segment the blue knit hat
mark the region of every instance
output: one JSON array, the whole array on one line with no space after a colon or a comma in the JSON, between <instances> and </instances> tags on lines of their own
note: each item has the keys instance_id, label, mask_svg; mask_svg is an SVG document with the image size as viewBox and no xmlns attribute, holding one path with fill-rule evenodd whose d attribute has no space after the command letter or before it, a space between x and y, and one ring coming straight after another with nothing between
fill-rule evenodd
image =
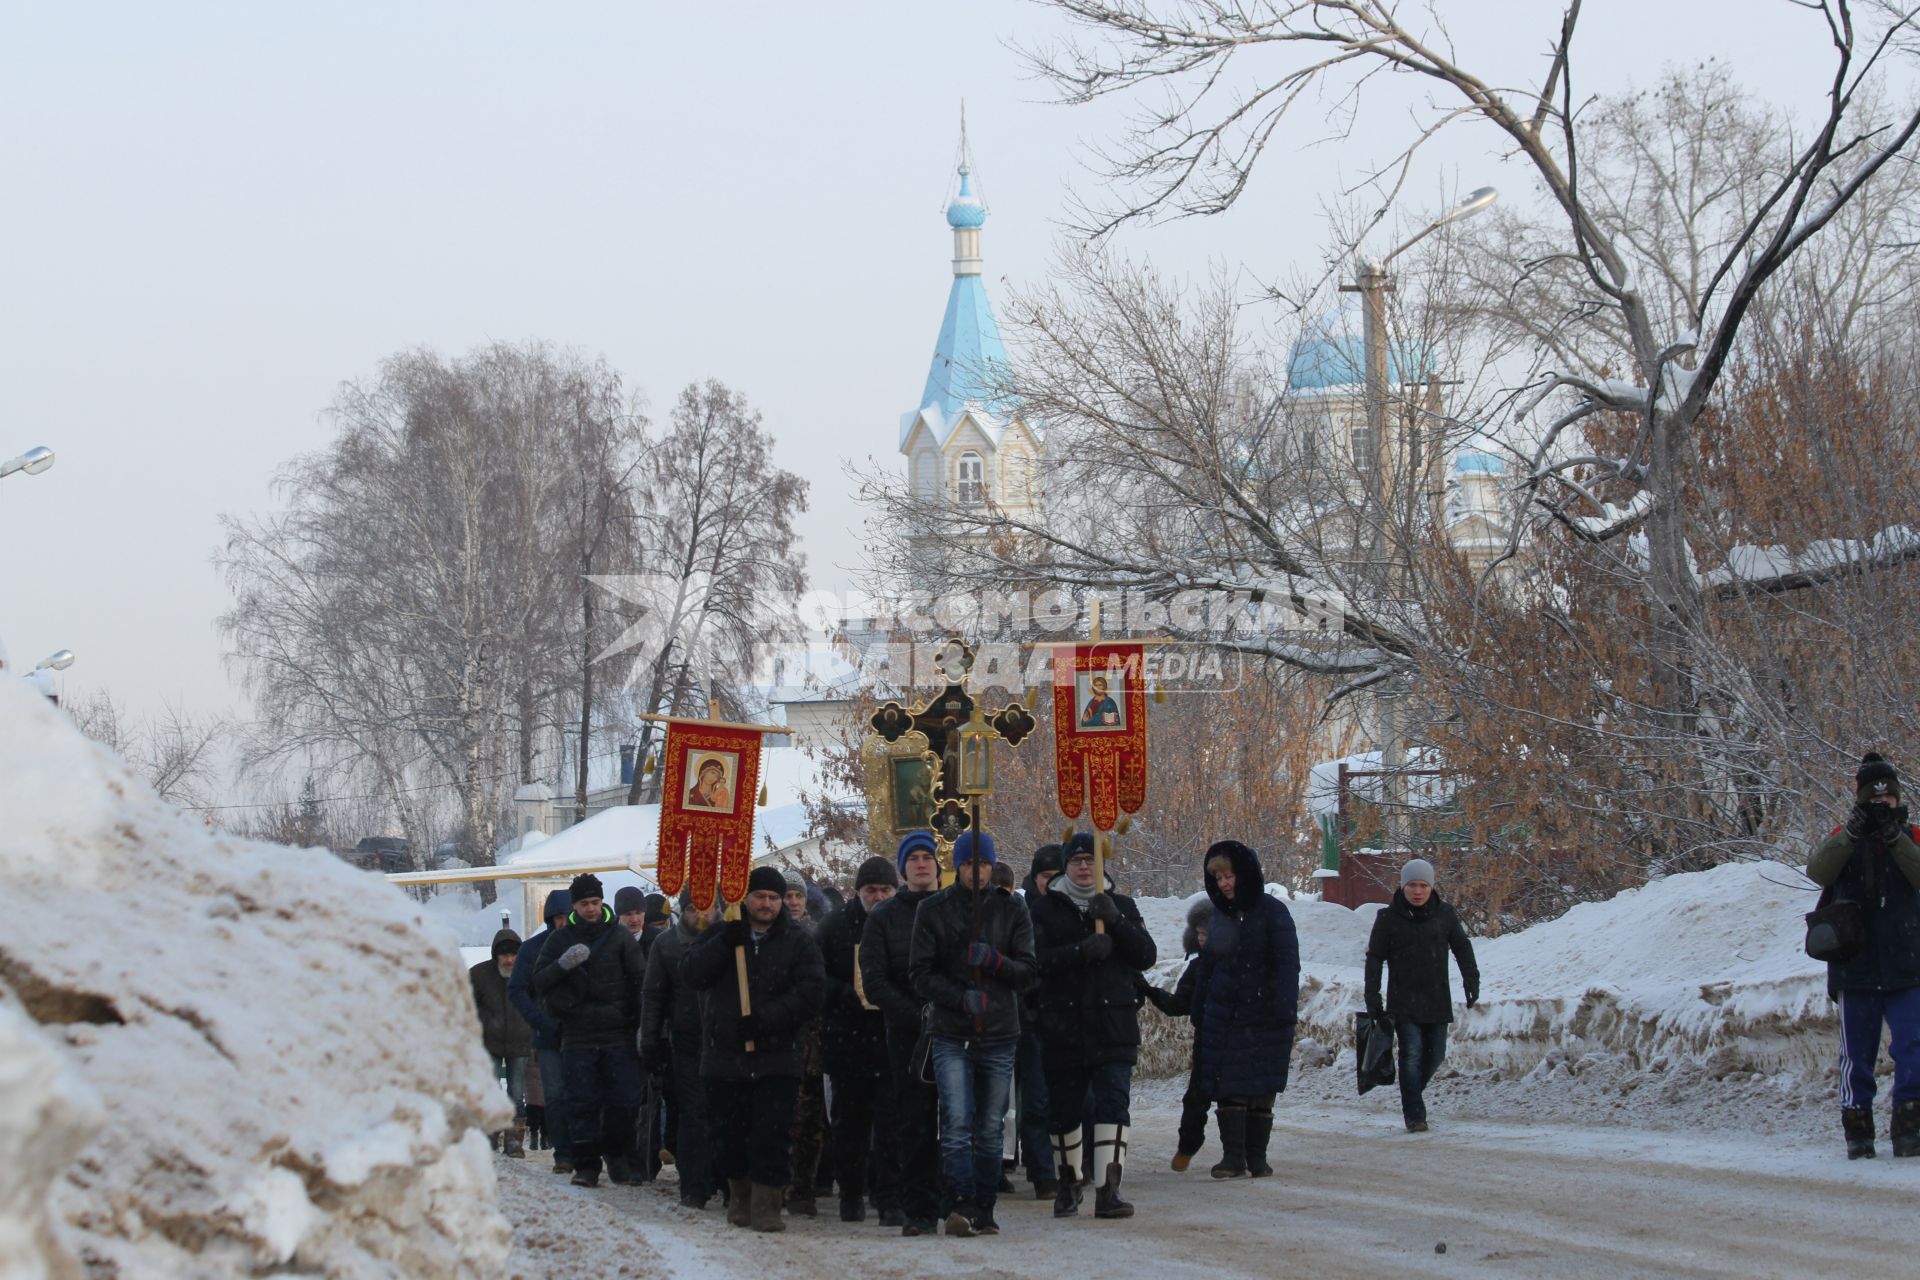
<instances>
[{"instance_id":1,"label":"blue knit hat","mask_svg":"<svg viewBox=\"0 0 1920 1280\"><path fill-rule=\"evenodd\" d=\"M952 859L955 867L977 859L991 866L996 862L996 850L991 836L983 831L970 830L962 833L954 843Z\"/></svg>"},{"instance_id":2,"label":"blue knit hat","mask_svg":"<svg viewBox=\"0 0 1920 1280\"><path fill-rule=\"evenodd\" d=\"M908 833L900 839L897 849L895 863L899 871L904 874L905 863L909 855L919 849L937 857L937 844L931 832L924 830L916 830Z\"/></svg>"}]
</instances>

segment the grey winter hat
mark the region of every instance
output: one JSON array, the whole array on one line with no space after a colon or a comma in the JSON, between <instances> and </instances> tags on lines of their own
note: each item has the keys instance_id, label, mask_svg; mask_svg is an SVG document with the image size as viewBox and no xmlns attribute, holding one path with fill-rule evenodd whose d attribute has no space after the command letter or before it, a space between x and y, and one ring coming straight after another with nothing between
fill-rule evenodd
<instances>
[{"instance_id":1,"label":"grey winter hat","mask_svg":"<svg viewBox=\"0 0 1920 1280\"><path fill-rule=\"evenodd\" d=\"M787 890L805 892L807 888L806 880L797 872L789 869L784 872L785 885Z\"/></svg>"},{"instance_id":2,"label":"grey winter hat","mask_svg":"<svg viewBox=\"0 0 1920 1280\"><path fill-rule=\"evenodd\" d=\"M1402 888L1415 881L1423 882L1431 886L1435 879L1434 867L1426 859L1414 858L1402 867L1400 874L1400 884Z\"/></svg>"}]
</instances>

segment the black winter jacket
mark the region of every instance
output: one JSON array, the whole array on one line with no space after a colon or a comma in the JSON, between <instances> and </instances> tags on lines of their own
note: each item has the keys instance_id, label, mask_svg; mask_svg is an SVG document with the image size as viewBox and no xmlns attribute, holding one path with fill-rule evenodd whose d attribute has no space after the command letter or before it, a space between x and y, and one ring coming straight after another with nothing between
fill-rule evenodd
<instances>
[{"instance_id":1,"label":"black winter jacket","mask_svg":"<svg viewBox=\"0 0 1920 1280\"><path fill-rule=\"evenodd\" d=\"M490 957L470 968L469 975L486 1051L492 1056L502 1058L525 1058L532 1052L533 1033L528 1024L508 998L509 977L499 972L497 958Z\"/></svg>"},{"instance_id":2,"label":"black winter jacket","mask_svg":"<svg viewBox=\"0 0 1920 1280\"><path fill-rule=\"evenodd\" d=\"M557 1052L560 1048L560 1024L544 1008L532 985L532 979L546 942L554 934L552 929L544 929L524 941L517 958L514 971L508 981L507 992L509 1000L532 1030L534 1050Z\"/></svg>"},{"instance_id":3,"label":"black winter jacket","mask_svg":"<svg viewBox=\"0 0 1920 1280\"><path fill-rule=\"evenodd\" d=\"M1106 927L1113 944L1106 958L1090 961L1085 949L1095 934L1092 913L1083 913L1064 892L1049 892L1034 903L1031 912L1042 999L1037 1021L1048 1069L1136 1062L1140 1043L1138 975L1156 961L1156 948L1133 899L1123 895L1111 895L1119 910L1119 919Z\"/></svg>"},{"instance_id":4,"label":"black winter jacket","mask_svg":"<svg viewBox=\"0 0 1920 1280\"><path fill-rule=\"evenodd\" d=\"M1886 839L1869 837L1854 841L1839 828L1818 847L1807 874L1824 887L1833 886L1833 897L1865 905L1866 943L1849 961L1829 963L1829 993L1835 996L1846 990L1894 991L1920 986L1920 892L1904 870L1916 862L1912 844L1920 844L1920 828Z\"/></svg>"},{"instance_id":5,"label":"black winter jacket","mask_svg":"<svg viewBox=\"0 0 1920 1280\"><path fill-rule=\"evenodd\" d=\"M759 941L746 943L748 986L755 1029L753 1053L745 1049L732 931L727 922L712 927L690 947L683 968L688 984L702 995L703 1050L700 1073L710 1079L745 1080L802 1075L801 1038L807 1024L819 1014L825 993L820 953L812 937L782 910Z\"/></svg>"},{"instance_id":6,"label":"black winter jacket","mask_svg":"<svg viewBox=\"0 0 1920 1280\"><path fill-rule=\"evenodd\" d=\"M688 984L684 969L686 955L699 935L682 920L657 936L650 945L643 993L640 1045L642 1055L650 1061L664 1062L670 1049L698 1054L702 1050L700 996Z\"/></svg>"},{"instance_id":7,"label":"black winter jacket","mask_svg":"<svg viewBox=\"0 0 1920 1280\"><path fill-rule=\"evenodd\" d=\"M936 1036L973 1041L1016 1039L1021 1033L1020 993L1032 987L1037 974L1032 928L1025 902L1006 891L990 888L978 892L957 883L930 896L916 911L911 948L910 971L914 990L933 1006L931 1029ZM999 974L985 973L967 963L967 951L973 941L985 941L1002 954L1004 964ZM972 988L987 994L986 1012L977 1016L965 1012L964 995Z\"/></svg>"},{"instance_id":8,"label":"black winter jacket","mask_svg":"<svg viewBox=\"0 0 1920 1280\"><path fill-rule=\"evenodd\" d=\"M868 913L857 895L827 916L815 934L824 964L826 1000L822 1021L822 1047L825 1072L837 1076L884 1076L887 1070L885 1014L870 1000L863 1003L855 986L856 956L860 953L869 922ZM862 990L866 981L863 974L860 979Z\"/></svg>"},{"instance_id":9,"label":"black winter jacket","mask_svg":"<svg viewBox=\"0 0 1920 1280\"><path fill-rule=\"evenodd\" d=\"M1382 1011L1380 992L1382 964L1388 969L1388 990L1383 1012L1393 1020L1428 1024L1453 1022L1453 1009L1448 968L1448 951L1459 965L1464 991L1470 1001L1478 998L1479 974L1471 944L1454 908L1434 893L1424 906L1415 909L1398 889L1391 902L1376 913L1366 953L1365 992L1368 1010L1377 1017Z\"/></svg>"},{"instance_id":10,"label":"black winter jacket","mask_svg":"<svg viewBox=\"0 0 1920 1280\"><path fill-rule=\"evenodd\" d=\"M1297 933L1285 904L1265 893L1263 874L1256 855L1244 846L1236 846L1232 855L1236 882L1232 902L1225 900L1209 875L1204 878L1215 907L1206 944L1195 963L1194 1018L1196 1033L1194 1084L1198 1092L1213 1098L1267 1095L1285 1090L1297 1014L1299 973Z\"/></svg>"},{"instance_id":11,"label":"black winter jacket","mask_svg":"<svg viewBox=\"0 0 1920 1280\"><path fill-rule=\"evenodd\" d=\"M911 1042L920 1032L921 1009L927 1002L915 992L911 978L911 945L917 908L939 891L921 891L902 890L872 910L863 929L860 961L863 981L869 1001L880 1008L888 1034Z\"/></svg>"},{"instance_id":12,"label":"black winter jacket","mask_svg":"<svg viewBox=\"0 0 1920 1280\"><path fill-rule=\"evenodd\" d=\"M580 921L570 914L565 925L550 934L541 948L532 981L533 990L559 1024L561 1048L602 1047L618 1044L633 1045L639 1019L644 970L637 942L603 903L600 921ZM588 961L571 971L560 968L558 961L575 944L587 945L592 952Z\"/></svg>"}]
</instances>

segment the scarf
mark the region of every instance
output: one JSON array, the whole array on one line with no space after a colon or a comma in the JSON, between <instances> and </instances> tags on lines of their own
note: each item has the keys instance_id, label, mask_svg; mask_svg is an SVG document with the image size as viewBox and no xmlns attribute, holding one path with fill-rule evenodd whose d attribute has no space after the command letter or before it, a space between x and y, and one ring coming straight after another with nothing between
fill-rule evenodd
<instances>
[{"instance_id":1,"label":"scarf","mask_svg":"<svg viewBox=\"0 0 1920 1280\"><path fill-rule=\"evenodd\" d=\"M1048 893L1058 892L1065 896L1084 916L1090 908L1091 899L1101 890L1097 883L1082 888L1074 884L1066 873L1061 873L1049 886Z\"/></svg>"}]
</instances>

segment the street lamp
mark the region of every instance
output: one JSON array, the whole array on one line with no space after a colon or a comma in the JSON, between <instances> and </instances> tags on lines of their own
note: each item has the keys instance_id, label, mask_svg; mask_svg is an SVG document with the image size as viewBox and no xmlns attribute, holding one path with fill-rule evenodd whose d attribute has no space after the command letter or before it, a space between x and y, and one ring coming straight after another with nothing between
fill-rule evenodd
<instances>
[{"instance_id":1,"label":"street lamp","mask_svg":"<svg viewBox=\"0 0 1920 1280\"><path fill-rule=\"evenodd\" d=\"M75 655L70 649L61 649L41 661L33 670L37 673L43 671L61 671L70 667L75 662Z\"/></svg>"},{"instance_id":2,"label":"street lamp","mask_svg":"<svg viewBox=\"0 0 1920 1280\"><path fill-rule=\"evenodd\" d=\"M1399 451L1389 452L1387 445L1388 354L1386 348L1385 298L1391 287L1387 267L1392 260L1441 227L1482 212L1497 200L1497 189L1483 186L1472 192L1383 257L1363 260L1357 269L1355 283L1341 291L1361 293L1363 304L1364 387L1369 456L1365 474L1371 517L1375 522L1375 548L1386 527L1384 464ZM1394 830L1399 794L1399 774L1404 765L1404 747L1392 694L1387 694L1381 765L1383 813L1389 831ZM1402 369L1403 384L1408 371Z\"/></svg>"},{"instance_id":3,"label":"street lamp","mask_svg":"<svg viewBox=\"0 0 1920 1280\"><path fill-rule=\"evenodd\" d=\"M0 463L0 479L19 471L32 475L40 474L52 466L55 460L55 455L53 451L43 446L35 446L18 456Z\"/></svg>"}]
</instances>

